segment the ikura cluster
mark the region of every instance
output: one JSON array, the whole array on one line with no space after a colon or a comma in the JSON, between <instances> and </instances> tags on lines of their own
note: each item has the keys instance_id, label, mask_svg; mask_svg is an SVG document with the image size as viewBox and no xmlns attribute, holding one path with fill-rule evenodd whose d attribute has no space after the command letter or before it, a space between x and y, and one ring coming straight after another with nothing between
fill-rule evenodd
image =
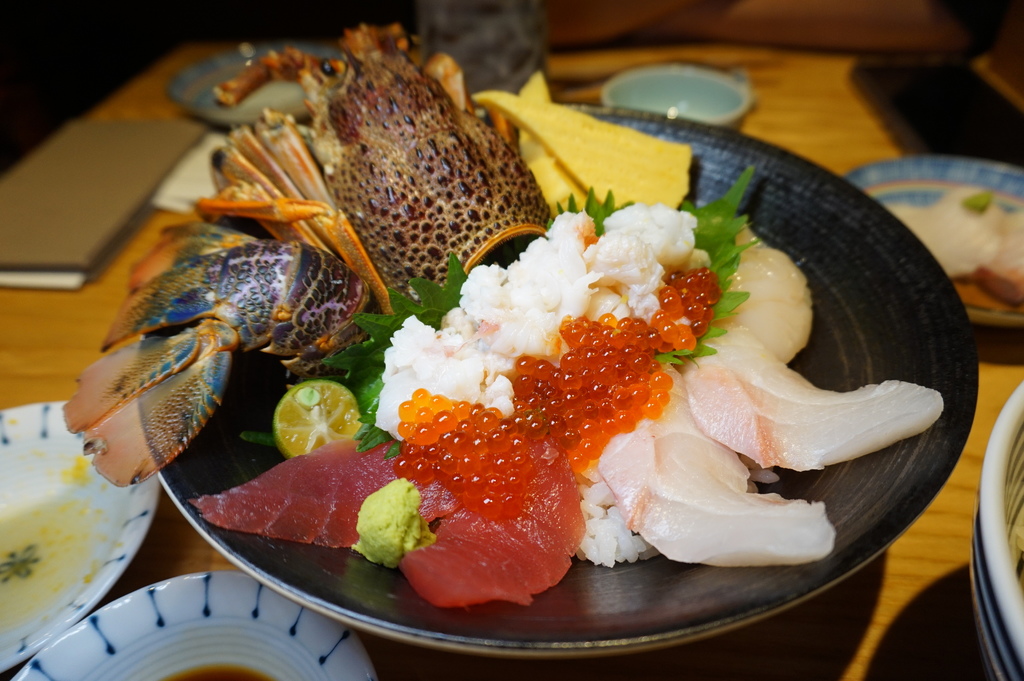
<instances>
[{"instance_id":1,"label":"ikura cluster","mask_svg":"<svg viewBox=\"0 0 1024 681\"><path fill-rule=\"evenodd\" d=\"M547 429L536 414L517 412L510 417L503 417L500 411L464 401L454 402L441 395L433 395L424 389L419 389L399 407L399 434L404 440L394 465L396 474L424 485L439 481L469 509L495 520L514 518L521 513L532 472L532 460L528 453L529 439L542 437Z\"/></svg>"},{"instance_id":2,"label":"ikura cluster","mask_svg":"<svg viewBox=\"0 0 1024 681\"><path fill-rule=\"evenodd\" d=\"M704 335L714 317L713 306L720 300L722 291L716 274L708 268L698 268L685 272L673 272L666 279L666 285L659 290L659 299L661 310L670 319L677 320L685 317L693 334L698 338Z\"/></svg>"},{"instance_id":3,"label":"ikura cluster","mask_svg":"<svg viewBox=\"0 0 1024 681\"><path fill-rule=\"evenodd\" d=\"M596 321L580 318L562 324L561 335L568 348L557 367L547 360L528 357L521 357L515 365L519 374L513 382L515 396L514 405L517 411L536 411L542 415L549 433L568 456L573 470L582 471L598 458L611 438L620 433L631 432L642 418L658 419L668 401L673 378L660 368L654 354L667 344L660 331L642 320L631 318L617 320L610 314Z\"/></svg>"},{"instance_id":4,"label":"ikura cluster","mask_svg":"<svg viewBox=\"0 0 1024 681\"><path fill-rule=\"evenodd\" d=\"M669 276L659 295L662 307L648 321L604 315L597 321L581 318L564 320L559 332L567 348L557 364L545 359L522 355L515 364L517 375L513 382L515 412L506 418L498 411L418 390L400 406L398 431L404 442L395 463L396 474L424 484L439 480L469 508L493 519L515 518L521 511L530 474L529 440L549 436L568 457L574 471L583 471L599 458L609 440L617 434L631 432L642 418L658 419L668 402L673 380L655 358L658 353L694 348L713 318L713 306L721 294L716 275L705 267Z\"/></svg>"}]
</instances>

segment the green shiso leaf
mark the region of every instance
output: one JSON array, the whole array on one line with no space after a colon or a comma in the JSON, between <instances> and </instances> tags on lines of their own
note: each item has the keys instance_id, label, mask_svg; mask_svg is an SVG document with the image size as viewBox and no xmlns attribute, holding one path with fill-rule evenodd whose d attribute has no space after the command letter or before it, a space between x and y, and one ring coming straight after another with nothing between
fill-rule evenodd
<instances>
[{"instance_id":1,"label":"green shiso leaf","mask_svg":"<svg viewBox=\"0 0 1024 681\"><path fill-rule=\"evenodd\" d=\"M259 431L242 431L239 436L244 441L276 448L276 443L272 433Z\"/></svg>"},{"instance_id":2,"label":"green shiso leaf","mask_svg":"<svg viewBox=\"0 0 1024 681\"><path fill-rule=\"evenodd\" d=\"M391 443L384 455L387 460L394 457L400 453L400 443L389 433L381 429L372 423L368 423L361 417L362 424L354 436L358 443L357 447L357 451L364 452L386 443Z\"/></svg>"},{"instance_id":3,"label":"green shiso leaf","mask_svg":"<svg viewBox=\"0 0 1024 681\"><path fill-rule=\"evenodd\" d=\"M389 298L393 311L391 315L363 313L354 316L353 321L371 336L366 341L349 347L324 361L327 366L342 371L342 380L357 398L361 413L360 420L362 424L355 437L359 442L358 451L364 451L393 440L392 436L375 425L380 393L383 386L384 353L391 343L391 338L409 317L415 317L425 324L438 329L445 314L459 305L462 285L468 278L457 257L451 253L448 262L448 269L444 286L419 277L410 281L410 286L419 296L419 302L410 299L393 290L389 290ZM397 454L397 442L388 451L389 458Z\"/></svg>"},{"instance_id":4,"label":"green shiso leaf","mask_svg":"<svg viewBox=\"0 0 1024 681\"><path fill-rule=\"evenodd\" d=\"M583 210L594 220L596 236L604 235L604 221L607 216L631 203L616 207L613 192L609 189L603 202L597 199L594 189L590 187ZM570 212L575 213L580 211L574 194L571 194L564 209L559 202L557 206L557 213Z\"/></svg>"},{"instance_id":5,"label":"green shiso leaf","mask_svg":"<svg viewBox=\"0 0 1024 681\"><path fill-rule=\"evenodd\" d=\"M707 251L710 261L709 269L716 273L723 294L714 307L714 318L706 334L700 338L695 349L658 354L657 360L667 363L681 363L699 357L715 354L715 349L706 345L705 341L721 336L726 330L714 325L716 321L734 314L737 307L749 297L747 292L729 291L733 276L738 268L742 251L757 243L755 239L743 244L736 244L737 237L749 222L747 215L737 215L741 201L753 176L754 167L748 167L723 197L699 208L688 202L683 203L682 208L697 217L697 227L694 232L696 248Z\"/></svg>"}]
</instances>

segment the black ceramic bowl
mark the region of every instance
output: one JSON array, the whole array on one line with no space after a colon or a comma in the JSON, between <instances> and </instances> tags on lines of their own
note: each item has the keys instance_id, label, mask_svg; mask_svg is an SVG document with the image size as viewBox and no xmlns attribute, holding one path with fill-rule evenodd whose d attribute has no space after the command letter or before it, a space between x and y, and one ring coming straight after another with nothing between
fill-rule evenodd
<instances>
[{"instance_id":1,"label":"black ceramic bowl","mask_svg":"<svg viewBox=\"0 0 1024 681\"><path fill-rule=\"evenodd\" d=\"M690 198L700 205L723 195L747 166L757 168L743 208L764 241L787 252L806 274L814 297L815 321L809 344L794 361L793 366L821 388L843 391L888 379L909 381L941 391L946 411L927 432L876 453L817 472L781 472L781 480L765 489L792 498L823 501L838 533L833 553L819 562L790 567L724 568L674 563L662 557L608 569L579 561L559 584L538 596L529 607L498 602L465 609L437 609L419 598L399 572L378 566L347 550L331 550L222 530L206 524L187 500L238 485L281 461L275 450L239 440L240 430L266 430L286 377L280 365L261 352L239 356L225 403L189 449L162 472L164 486L199 532L237 566L272 588L313 609L373 633L414 644L485 654L524 656L593 655L657 647L705 637L759 619L825 589L878 555L917 519L947 480L966 442L976 404L977 358L968 318L950 282L919 241L883 207L843 179L786 152L728 130L620 111L587 109L601 117L662 137L692 144L694 155Z\"/></svg>"}]
</instances>

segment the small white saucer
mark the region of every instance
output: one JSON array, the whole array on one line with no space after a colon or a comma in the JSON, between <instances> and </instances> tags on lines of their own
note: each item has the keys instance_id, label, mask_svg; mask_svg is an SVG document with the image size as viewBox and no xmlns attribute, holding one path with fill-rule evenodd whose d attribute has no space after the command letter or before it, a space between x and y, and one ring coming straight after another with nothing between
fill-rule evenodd
<instances>
[{"instance_id":1,"label":"small white saucer","mask_svg":"<svg viewBox=\"0 0 1024 681\"><path fill-rule=\"evenodd\" d=\"M82 436L69 434L64 422L62 401L22 406L0 411L0 463L4 472L0 489L0 671L10 668L33 654L55 636L80 620L109 590L132 560L150 527L159 497L159 485L155 479L129 488L119 488L106 481L92 468L90 460L82 454Z\"/></svg>"}]
</instances>

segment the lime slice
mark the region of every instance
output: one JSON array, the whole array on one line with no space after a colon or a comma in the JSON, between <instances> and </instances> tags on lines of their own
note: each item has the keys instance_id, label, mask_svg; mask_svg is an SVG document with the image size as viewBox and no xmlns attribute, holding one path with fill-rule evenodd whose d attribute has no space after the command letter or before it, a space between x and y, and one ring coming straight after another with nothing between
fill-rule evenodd
<instances>
[{"instance_id":1,"label":"lime slice","mask_svg":"<svg viewBox=\"0 0 1024 681\"><path fill-rule=\"evenodd\" d=\"M335 381L323 379L315 379L299 383L288 390L278 403L273 420L273 433L276 446L284 456L289 458L308 453L332 440L353 438L360 426L359 419L360 413L356 399L350 390Z\"/></svg>"}]
</instances>

